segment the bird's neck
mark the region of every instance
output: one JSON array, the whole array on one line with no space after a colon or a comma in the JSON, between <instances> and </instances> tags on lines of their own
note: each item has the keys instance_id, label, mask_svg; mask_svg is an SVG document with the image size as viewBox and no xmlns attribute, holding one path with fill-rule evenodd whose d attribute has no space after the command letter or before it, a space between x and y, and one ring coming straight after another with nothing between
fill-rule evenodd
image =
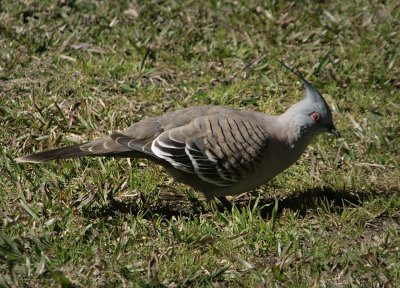
<instances>
[{"instance_id":1,"label":"bird's neck","mask_svg":"<svg viewBox=\"0 0 400 288\"><path fill-rule=\"evenodd\" d=\"M274 172L268 175L269 179L273 177L290 166L298 160L306 149L308 145L314 138L314 136L306 134L307 128L297 124L300 123L294 114L283 114L274 118L274 121L269 121L269 128L274 136L273 141L275 145L273 147L273 152L271 156L271 162L274 167Z\"/></svg>"},{"instance_id":2,"label":"bird's neck","mask_svg":"<svg viewBox=\"0 0 400 288\"><path fill-rule=\"evenodd\" d=\"M278 121L281 131L282 132L278 134L283 138L279 139L279 140L287 144L288 147L297 151L304 151L310 143L314 140L317 135L313 133L311 128L306 124L300 124L306 122L299 119L301 116L288 110L287 112L279 116L278 117Z\"/></svg>"}]
</instances>

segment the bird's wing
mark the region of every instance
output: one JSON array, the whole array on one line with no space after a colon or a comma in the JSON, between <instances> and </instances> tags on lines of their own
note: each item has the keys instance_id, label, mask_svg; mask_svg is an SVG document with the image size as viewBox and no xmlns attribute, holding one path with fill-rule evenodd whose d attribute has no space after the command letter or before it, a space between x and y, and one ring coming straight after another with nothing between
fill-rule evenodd
<instances>
[{"instance_id":1,"label":"bird's wing","mask_svg":"<svg viewBox=\"0 0 400 288\"><path fill-rule=\"evenodd\" d=\"M151 142L143 145L134 139L120 133L115 133L110 136L118 143L138 151L142 151L155 157L167 161L177 169L190 173L195 174L204 181L212 183L218 186L229 186L244 179L248 174L261 165L267 148L270 142L270 136L266 128L257 120L251 120L247 117L229 117L225 115L211 115L197 117L187 124L167 130L162 133Z\"/></svg>"}]
</instances>

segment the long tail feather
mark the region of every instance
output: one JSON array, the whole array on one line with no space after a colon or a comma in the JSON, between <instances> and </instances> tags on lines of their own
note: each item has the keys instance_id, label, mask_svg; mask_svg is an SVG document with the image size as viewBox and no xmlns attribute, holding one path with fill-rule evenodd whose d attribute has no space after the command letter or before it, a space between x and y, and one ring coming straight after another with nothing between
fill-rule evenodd
<instances>
[{"instance_id":1,"label":"long tail feather","mask_svg":"<svg viewBox=\"0 0 400 288\"><path fill-rule=\"evenodd\" d=\"M73 158L85 156L114 156L121 155L130 151L132 151L132 149L119 144L110 138L105 138L93 141L61 148L54 149L37 153L36 154L28 155L15 159L16 162L43 163L48 161L55 160Z\"/></svg>"},{"instance_id":2,"label":"long tail feather","mask_svg":"<svg viewBox=\"0 0 400 288\"><path fill-rule=\"evenodd\" d=\"M47 162L52 160L72 158L83 156L91 155L92 153L88 151L83 151L79 148L86 143L82 144L79 144L67 147L59 148L41 152L34 154L28 155L21 157L15 159L16 162L21 162L40 163Z\"/></svg>"}]
</instances>

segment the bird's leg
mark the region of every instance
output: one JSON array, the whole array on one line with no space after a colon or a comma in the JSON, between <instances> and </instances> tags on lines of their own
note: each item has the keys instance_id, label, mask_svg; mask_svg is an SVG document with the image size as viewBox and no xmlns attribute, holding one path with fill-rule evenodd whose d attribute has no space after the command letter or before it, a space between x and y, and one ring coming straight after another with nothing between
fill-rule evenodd
<instances>
[{"instance_id":1,"label":"bird's leg","mask_svg":"<svg viewBox=\"0 0 400 288\"><path fill-rule=\"evenodd\" d=\"M228 211L232 211L232 205L230 201L225 198L227 197L217 197L217 198L223 205L227 210L228 208Z\"/></svg>"},{"instance_id":2,"label":"bird's leg","mask_svg":"<svg viewBox=\"0 0 400 288\"><path fill-rule=\"evenodd\" d=\"M215 206L215 201L212 201L216 198L220 201L223 206L230 211L232 210L232 205L229 200L228 200L224 197L215 197L215 198L211 196L212 197L208 196L205 195L205 197L209 206L211 209L212 210L216 209L219 210L217 206Z\"/></svg>"}]
</instances>

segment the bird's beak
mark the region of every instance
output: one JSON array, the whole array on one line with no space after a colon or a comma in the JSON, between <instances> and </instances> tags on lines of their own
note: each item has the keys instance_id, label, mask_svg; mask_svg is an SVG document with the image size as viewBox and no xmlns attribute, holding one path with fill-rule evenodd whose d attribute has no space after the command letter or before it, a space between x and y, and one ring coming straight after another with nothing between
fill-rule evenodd
<instances>
[{"instance_id":1,"label":"bird's beak","mask_svg":"<svg viewBox=\"0 0 400 288\"><path fill-rule=\"evenodd\" d=\"M336 136L336 138L340 138L341 136L340 132L336 129L333 129L329 131L330 133Z\"/></svg>"},{"instance_id":2,"label":"bird's beak","mask_svg":"<svg viewBox=\"0 0 400 288\"><path fill-rule=\"evenodd\" d=\"M326 128L328 132L336 136L336 138L340 138L341 136L340 132L336 129L336 128L333 124L331 125L330 125L327 127Z\"/></svg>"}]
</instances>

